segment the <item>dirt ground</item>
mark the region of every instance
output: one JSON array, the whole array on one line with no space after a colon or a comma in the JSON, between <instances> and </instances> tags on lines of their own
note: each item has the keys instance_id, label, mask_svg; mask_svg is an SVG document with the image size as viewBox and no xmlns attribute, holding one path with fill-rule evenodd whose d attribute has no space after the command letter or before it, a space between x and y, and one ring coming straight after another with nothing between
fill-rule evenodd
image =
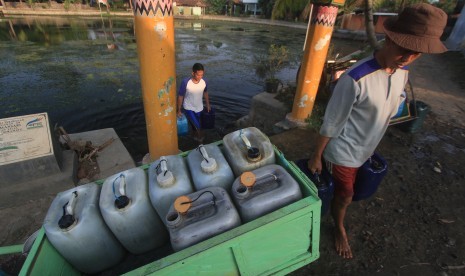
<instances>
[{"instance_id":1,"label":"dirt ground","mask_svg":"<svg viewBox=\"0 0 465 276\"><path fill-rule=\"evenodd\" d=\"M377 150L388 162L388 173L380 185L376 194L370 199L353 203L349 208L346 219L349 238L354 256L353 260L345 260L338 256L334 248L333 223L329 213L324 216L321 223L320 258L315 262L291 274L294 275L376 275L465 275L465 178L463 167L465 163L465 88L463 80L457 77L457 73L463 74L464 59L459 55L449 54L434 56L424 56L411 68L411 77L416 97L431 106L431 110L428 114L421 129L416 133L404 132L395 127L390 127ZM294 160L308 157L313 150L312 146L316 136L316 131L296 129L271 137L272 142L283 151L287 159ZM457 72L458 67L463 69Z\"/></svg>"}]
</instances>

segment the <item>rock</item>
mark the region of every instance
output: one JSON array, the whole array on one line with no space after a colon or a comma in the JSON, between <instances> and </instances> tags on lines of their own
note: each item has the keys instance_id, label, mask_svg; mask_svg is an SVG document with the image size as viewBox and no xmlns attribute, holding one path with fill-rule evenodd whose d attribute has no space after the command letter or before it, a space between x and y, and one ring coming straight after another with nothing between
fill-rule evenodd
<instances>
[{"instance_id":1,"label":"rock","mask_svg":"<svg viewBox=\"0 0 465 276\"><path fill-rule=\"evenodd\" d=\"M437 173L441 173L442 172L440 168L435 166L433 170Z\"/></svg>"},{"instance_id":2,"label":"rock","mask_svg":"<svg viewBox=\"0 0 465 276\"><path fill-rule=\"evenodd\" d=\"M456 244L456 240L452 238L448 238L447 241L446 246L451 247L455 246Z\"/></svg>"}]
</instances>

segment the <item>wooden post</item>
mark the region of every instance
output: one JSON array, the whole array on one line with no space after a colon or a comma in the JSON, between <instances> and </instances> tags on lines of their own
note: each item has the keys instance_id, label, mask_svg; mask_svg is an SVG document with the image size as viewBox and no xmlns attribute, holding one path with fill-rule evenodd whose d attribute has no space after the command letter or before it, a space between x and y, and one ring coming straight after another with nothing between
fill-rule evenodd
<instances>
[{"instance_id":1,"label":"wooden post","mask_svg":"<svg viewBox=\"0 0 465 276\"><path fill-rule=\"evenodd\" d=\"M134 0L133 4L137 45L140 67L140 73L143 97L144 110L147 128L148 143L151 160L155 160L164 155L178 154L177 122L176 113L176 88L175 65L174 23L173 10L173 0Z\"/></svg>"},{"instance_id":2,"label":"wooden post","mask_svg":"<svg viewBox=\"0 0 465 276\"><path fill-rule=\"evenodd\" d=\"M305 119L311 115L324 66L326 62L326 58L337 15L338 7L325 4L314 4L310 23L307 32L307 36L302 63L298 79L296 94L294 100L292 112L288 114L286 118L291 122L298 125L305 125ZM344 1L340 1L339 5L344 4Z\"/></svg>"}]
</instances>

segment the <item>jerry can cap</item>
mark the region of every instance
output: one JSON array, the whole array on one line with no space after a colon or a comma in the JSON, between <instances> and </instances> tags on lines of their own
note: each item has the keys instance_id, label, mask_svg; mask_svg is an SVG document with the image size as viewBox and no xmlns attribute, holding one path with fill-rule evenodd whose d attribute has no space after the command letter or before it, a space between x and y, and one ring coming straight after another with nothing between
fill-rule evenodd
<instances>
[{"instance_id":1,"label":"jerry can cap","mask_svg":"<svg viewBox=\"0 0 465 276\"><path fill-rule=\"evenodd\" d=\"M254 185L256 181L256 177L254 173L252 172L245 172L241 174L240 179L240 183L244 186L249 188L253 186Z\"/></svg>"},{"instance_id":2,"label":"jerry can cap","mask_svg":"<svg viewBox=\"0 0 465 276\"><path fill-rule=\"evenodd\" d=\"M252 148L248 148L247 153L247 159L252 162L255 162L261 159L261 154L259 149L254 147L250 147Z\"/></svg>"},{"instance_id":3,"label":"jerry can cap","mask_svg":"<svg viewBox=\"0 0 465 276\"><path fill-rule=\"evenodd\" d=\"M210 173L214 172L217 168L217 164L215 159L210 157L205 159L201 162L201 167L202 171L206 173Z\"/></svg>"},{"instance_id":4,"label":"jerry can cap","mask_svg":"<svg viewBox=\"0 0 465 276\"><path fill-rule=\"evenodd\" d=\"M175 179L171 171L167 171L165 172L160 174L156 176L158 184L162 187L166 187L170 186L174 183Z\"/></svg>"},{"instance_id":5,"label":"jerry can cap","mask_svg":"<svg viewBox=\"0 0 465 276\"><path fill-rule=\"evenodd\" d=\"M174 203L174 208L178 213L183 214L187 213L187 211L191 208L192 204L192 200L187 196L184 195L182 196L177 197Z\"/></svg>"}]
</instances>

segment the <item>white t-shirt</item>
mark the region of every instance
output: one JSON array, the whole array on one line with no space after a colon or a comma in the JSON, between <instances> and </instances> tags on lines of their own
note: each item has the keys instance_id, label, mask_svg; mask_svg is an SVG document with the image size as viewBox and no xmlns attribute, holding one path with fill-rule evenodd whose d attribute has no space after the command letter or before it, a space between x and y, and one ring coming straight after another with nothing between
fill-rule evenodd
<instances>
[{"instance_id":1,"label":"white t-shirt","mask_svg":"<svg viewBox=\"0 0 465 276\"><path fill-rule=\"evenodd\" d=\"M201 112L203 109L203 93L207 93L207 83L203 78L197 84L193 82L192 78L187 78L182 81L179 91L178 96L184 96L183 107L184 109L189 110L196 112Z\"/></svg>"}]
</instances>

